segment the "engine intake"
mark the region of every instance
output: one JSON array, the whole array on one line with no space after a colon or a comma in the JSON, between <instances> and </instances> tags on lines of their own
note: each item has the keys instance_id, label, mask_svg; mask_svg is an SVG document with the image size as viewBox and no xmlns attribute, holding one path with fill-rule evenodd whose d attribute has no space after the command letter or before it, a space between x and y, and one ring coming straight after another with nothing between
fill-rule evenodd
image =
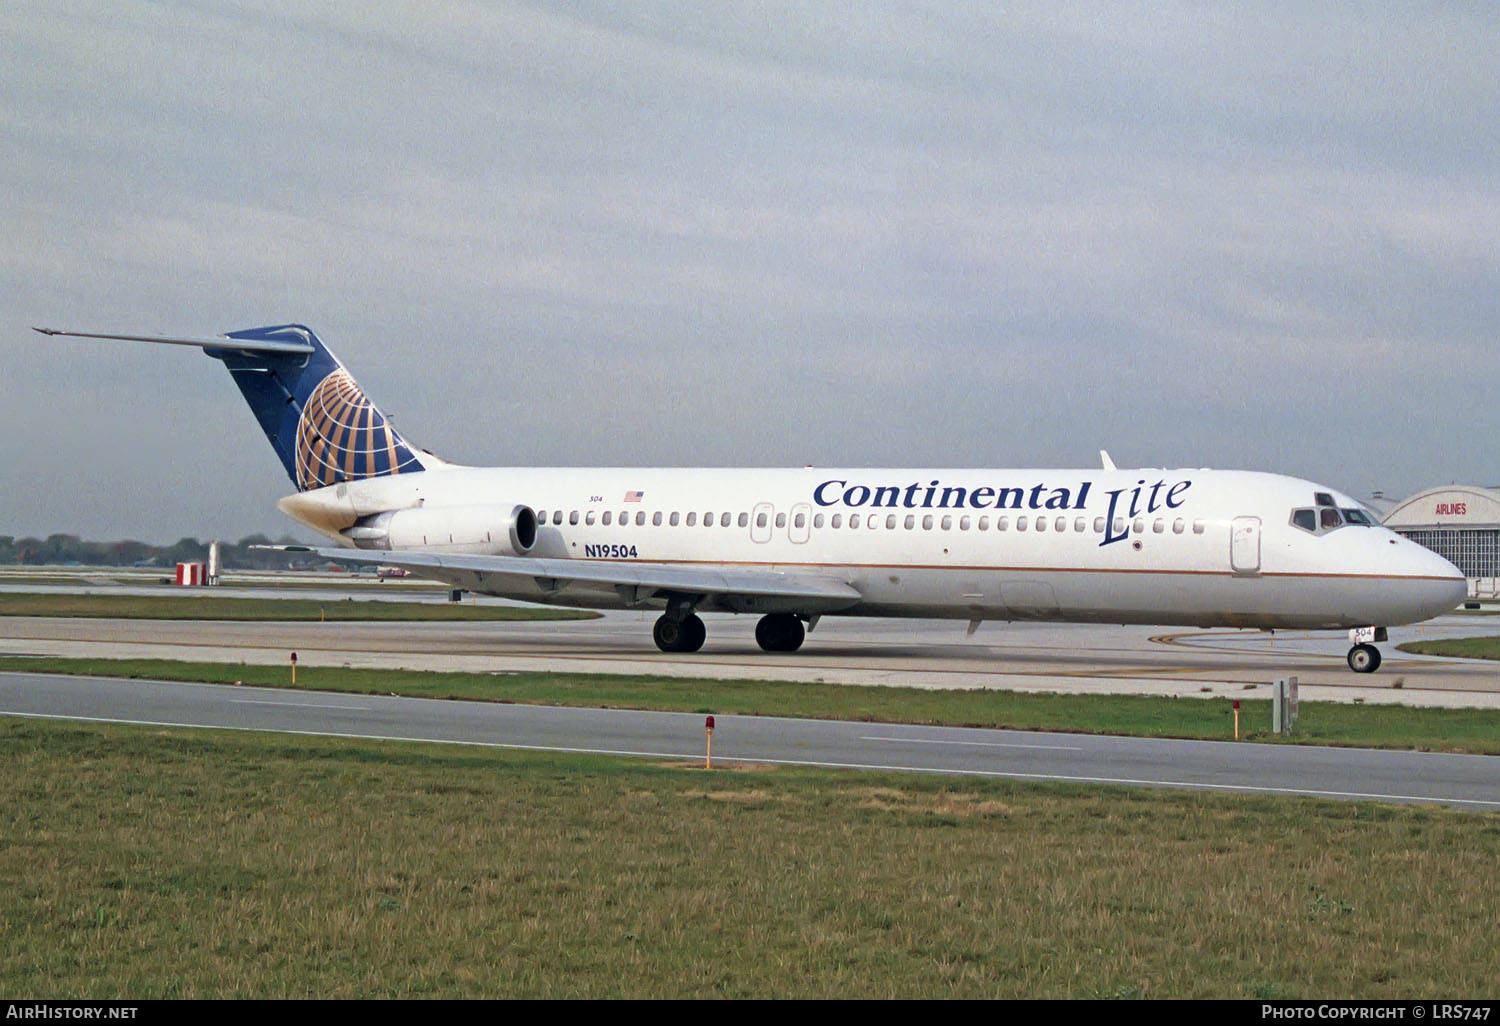
<instances>
[{"instance_id":1,"label":"engine intake","mask_svg":"<svg viewBox=\"0 0 1500 1026\"><path fill-rule=\"evenodd\" d=\"M475 505L431 508L423 507L383 512L362 518L341 533L361 549L389 551L400 550L524 556L534 547L537 536L537 519L533 510L524 505Z\"/></svg>"}]
</instances>

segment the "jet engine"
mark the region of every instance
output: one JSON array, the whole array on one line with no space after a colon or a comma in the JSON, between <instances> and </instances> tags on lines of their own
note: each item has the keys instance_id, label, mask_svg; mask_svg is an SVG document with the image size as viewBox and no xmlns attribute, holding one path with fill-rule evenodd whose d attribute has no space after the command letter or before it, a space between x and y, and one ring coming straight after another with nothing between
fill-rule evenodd
<instances>
[{"instance_id":1,"label":"jet engine","mask_svg":"<svg viewBox=\"0 0 1500 1026\"><path fill-rule=\"evenodd\" d=\"M384 512L364 517L340 532L361 549L445 552L492 555L524 555L533 548L537 537L537 519L533 510L524 505L471 505L436 508L418 507Z\"/></svg>"}]
</instances>

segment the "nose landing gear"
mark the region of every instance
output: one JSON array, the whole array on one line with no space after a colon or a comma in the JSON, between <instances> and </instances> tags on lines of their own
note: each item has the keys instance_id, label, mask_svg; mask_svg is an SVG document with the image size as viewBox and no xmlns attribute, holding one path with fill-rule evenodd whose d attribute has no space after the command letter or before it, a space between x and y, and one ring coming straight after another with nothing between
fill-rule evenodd
<instances>
[{"instance_id":1,"label":"nose landing gear","mask_svg":"<svg viewBox=\"0 0 1500 1026\"><path fill-rule=\"evenodd\" d=\"M1351 670L1357 673L1371 673L1378 669L1382 660L1381 654L1374 643L1388 640L1387 628L1374 626L1351 629L1349 635L1352 646L1347 655L1347 662Z\"/></svg>"},{"instance_id":2,"label":"nose landing gear","mask_svg":"<svg viewBox=\"0 0 1500 1026\"><path fill-rule=\"evenodd\" d=\"M1372 673L1381 665L1381 654L1378 648L1369 644L1360 644L1351 648L1347 656L1347 661L1350 669L1357 673Z\"/></svg>"}]
</instances>

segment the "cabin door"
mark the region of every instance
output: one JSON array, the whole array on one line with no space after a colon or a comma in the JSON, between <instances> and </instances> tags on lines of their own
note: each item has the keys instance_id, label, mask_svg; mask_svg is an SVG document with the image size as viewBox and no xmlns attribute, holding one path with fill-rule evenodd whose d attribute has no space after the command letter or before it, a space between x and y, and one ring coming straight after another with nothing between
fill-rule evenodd
<instances>
[{"instance_id":1,"label":"cabin door","mask_svg":"<svg viewBox=\"0 0 1500 1026\"><path fill-rule=\"evenodd\" d=\"M789 540L794 543L801 544L808 542L810 535L811 509L810 505L806 503L798 503L792 507L788 530Z\"/></svg>"},{"instance_id":2,"label":"cabin door","mask_svg":"<svg viewBox=\"0 0 1500 1026\"><path fill-rule=\"evenodd\" d=\"M754 506L751 518L750 529L750 535L753 542L758 543L764 543L769 542L772 532L772 525L774 518L774 506L770 503L759 503Z\"/></svg>"},{"instance_id":3,"label":"cabin door","mask_svg":"<svg viewBox=\"0 0 1500 1026\"><path fill-rule=\"evenodd\" d=\"M1231 526L1231 538L1230 561L1233 572L1240 576L1258 576L1260 572L1260 556L1261 522L1258 517L1243 516L1233 519Z\"/></svg>"}]
</instances>

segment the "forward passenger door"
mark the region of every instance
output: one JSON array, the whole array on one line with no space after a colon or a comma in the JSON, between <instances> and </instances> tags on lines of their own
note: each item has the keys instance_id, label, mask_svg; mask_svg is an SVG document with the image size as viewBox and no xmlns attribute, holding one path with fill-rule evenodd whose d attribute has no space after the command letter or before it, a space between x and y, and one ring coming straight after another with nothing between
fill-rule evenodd
<instances>
[{"instance_id":1,"label":"forward passenger door","mask_svg":"<svg viewBox=\"0 0 1500 1026\"><path fill-rule=\"evenodd\" d=\"M1231 538L1230 561L1232 571L1239 576L1258 576L1260 572L1260 552L1261 522L1258 517L1242 516L1234 519L1231 525Z\"/></svg>"}]
</instances>

